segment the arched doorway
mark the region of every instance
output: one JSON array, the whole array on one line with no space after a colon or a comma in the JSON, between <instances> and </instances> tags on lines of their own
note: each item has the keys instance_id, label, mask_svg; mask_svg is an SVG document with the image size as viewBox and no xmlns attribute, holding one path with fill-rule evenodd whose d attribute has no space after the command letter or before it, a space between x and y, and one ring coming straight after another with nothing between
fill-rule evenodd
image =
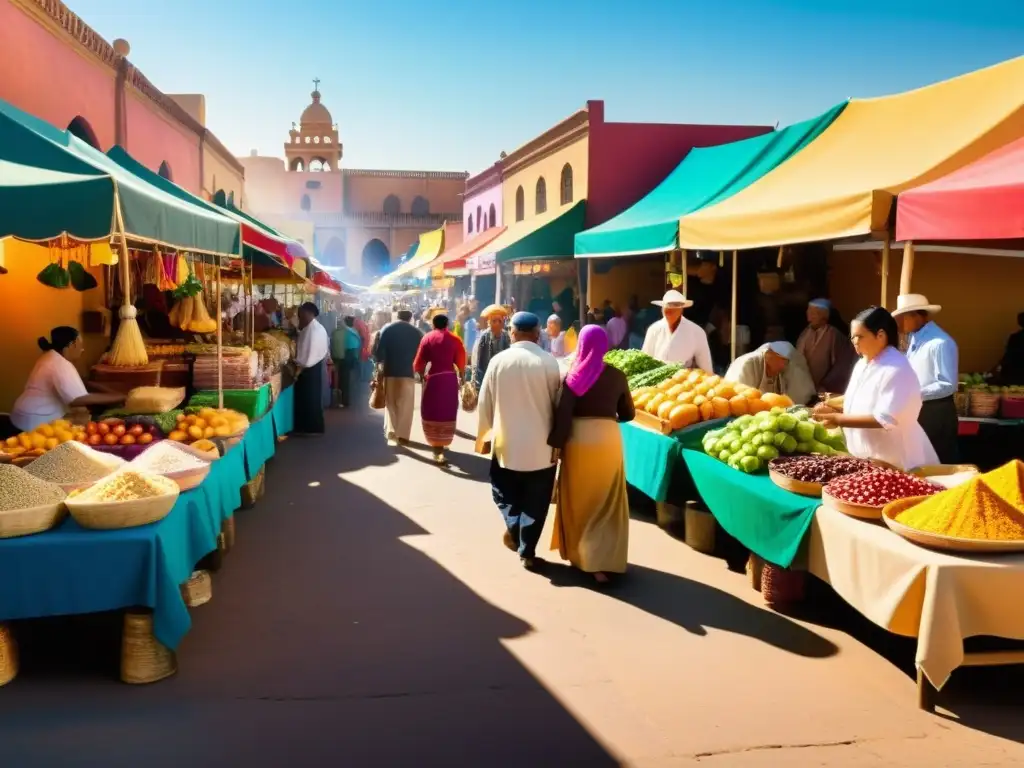
<instances>
[{"instance_id":1,"label":"arched doorway","mask_svg":"<svg viewBox=\"0 0 1024 768\"><path fill-rule=\"evenodd\" d=\"M102 151L95 133L87 120L81 116L75 116L67 126L67 131L96 149Z\"/></svg>"},{"instance_id":2,"label":"arched doorway","mask_svg":"<svg viewBox=\"0 0 1024 768\"><path fill-rule=\"evenodd\" d=\"M379 277L387 273L390 267L390 255L388 247L379 239L375 239L369 241L363 248L361 260L361 270L363 276Z\"/></svg>"},{"instance_id":3,"label":"arched doorway","mask_svg":"<svg viewBox=\"0 0 1024 768\"><path fill-rule=\"evenodd\" d=\"M173 181L173 177L171 169L169 165L166 161L163 161L160 166L158 171L158 175L168 180Z\"/></svg>"},{"instance_id":4,"label":"arched doorway","mask_svg":"<svg viewBox=\"0 0 1024 768\"><path fill-rule=\"evenodd\" d=\"M328 266L339 267L345 266L345 246L341 239L337 237L331 237L327 243L322 253L323 263Z\"/></svg>"},{"instance_id":5,"label":"arched doorway","mask_svg":"<svg viewBox=\"0 0 1024 768\"><path fill-rule=\"evenodd\" d=\"M224 189L218 189L213 196L213 201L215 205L222 207L226 207L227 201L226 195Z\"/></svg>"}]
</instances>

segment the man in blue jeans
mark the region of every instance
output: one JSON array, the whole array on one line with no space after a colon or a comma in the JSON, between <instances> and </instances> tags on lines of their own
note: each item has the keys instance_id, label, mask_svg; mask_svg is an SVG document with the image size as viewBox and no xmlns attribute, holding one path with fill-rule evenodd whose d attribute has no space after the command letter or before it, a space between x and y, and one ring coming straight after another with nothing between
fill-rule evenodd
<instances>
[{"instance_id":1,"label":"man in blue jeans","mask_svg":"<svg viewBox=\"0 0 1024 768\"><path fill-rule=\"evenodd\" d=\"M339 400L340 407L348 408L351 404L352 383L359 366L359 357L362 341L354 326L354 316L346 316L343 322L331 336L331 355L338 378Z\"/></svg>"}]
</instances>

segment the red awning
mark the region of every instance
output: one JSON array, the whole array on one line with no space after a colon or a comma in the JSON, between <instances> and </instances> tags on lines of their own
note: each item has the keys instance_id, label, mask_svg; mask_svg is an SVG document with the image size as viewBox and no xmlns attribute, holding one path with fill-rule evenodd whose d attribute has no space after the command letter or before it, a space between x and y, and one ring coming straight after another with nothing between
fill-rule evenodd
<instances>
[{"instance_id":1,"label":"red awning","mask_svg":"<svg viewBox=\"0 0 1024 768\"><path fill-rule=\"evenodd\" d=\"M505 231L506 227L500 226L490 228L450 249L445 250L436 258L418 269L424 270L442 266L451 269L467 269L466 259L490 243Z\"/></svg>"},{"instance_id":2,"label":"red awning","mask_svg":"<svg viewBox=\"0 0 1024 768\"><path fill-rule=\"evenodd\" d=\"M933 182L903 192L898 196L896 240L932 241L940 240L1003 240L1024 238L1024 139L1019 139Z\"/></svg>"}]
</instances>

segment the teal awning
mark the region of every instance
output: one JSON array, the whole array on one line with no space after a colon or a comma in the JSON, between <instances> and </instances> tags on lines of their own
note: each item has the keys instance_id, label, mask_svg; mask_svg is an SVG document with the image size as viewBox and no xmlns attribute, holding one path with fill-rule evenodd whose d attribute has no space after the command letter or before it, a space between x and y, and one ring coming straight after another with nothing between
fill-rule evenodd
<instances>
[{"instance_id":1,"label":"teal awning","mask_svg":"<svg viewBox=\"0 0 1024 768\"><path fill-rule=\"evenodd\" d=\"M729 198L749 186L810 144L836 119L846 106L845 101L816 117L768 134L713 147L693 149L661 184L630 208L604 223L575 235L575 255L581 258L651 254L674 250L677 246L679 223L681 217Z\"/></svg>"},{"instance_id":2,"label":"teal awning","mask_svg":"<svg viewBox=\"0 0 1024 768\"><path fill-rule=\"evenodd\" d=\"M114 200L119 198L126 234L137 239L181 249L216 254L239 254L241 239L237 222L172 195L141 179L99 151L71 135L0 100L0 160L11 173L0 174L0 235L39 241L55 238L65 234L81 240L101 240L114 233Z\"/></svg>"}]
</instances>

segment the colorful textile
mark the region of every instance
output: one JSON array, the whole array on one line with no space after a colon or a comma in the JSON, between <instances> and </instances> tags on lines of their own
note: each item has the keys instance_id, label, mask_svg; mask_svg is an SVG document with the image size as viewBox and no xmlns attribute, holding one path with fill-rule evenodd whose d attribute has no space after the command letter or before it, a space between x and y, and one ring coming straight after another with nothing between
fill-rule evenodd
<instances>
[{"instance_id":1,"label":"colorful textile","mask_svg":"<svg viewBox=\"0 0 1024 768\"><path fill-rule=\"evenodd\" d=\"M446 330L434 330L423 338L413 366L416 372L426 376L421 402L421 419L424 432L429 444L434 447L444 447L450 445L454 437L459 401L460 378L455 369L464 370L466 365L466 351L460 339Z\"/></svg>"},{"instance_id":2,"label":"colorful textile","mask_svg":"<svg viewBox=\"0 0 1024 768\"><path fill-rule=\"evenodd\" d=\"M565 384L576 396L582 396L591 388L601 374L605 366L603 359L609 348L609 339L604 329L596 325L590 325L583 328L580 334L575 357L565 380Z\"/></svg>"}]
</instances>

